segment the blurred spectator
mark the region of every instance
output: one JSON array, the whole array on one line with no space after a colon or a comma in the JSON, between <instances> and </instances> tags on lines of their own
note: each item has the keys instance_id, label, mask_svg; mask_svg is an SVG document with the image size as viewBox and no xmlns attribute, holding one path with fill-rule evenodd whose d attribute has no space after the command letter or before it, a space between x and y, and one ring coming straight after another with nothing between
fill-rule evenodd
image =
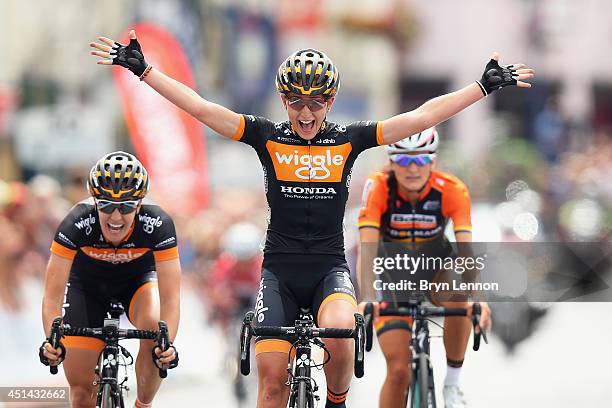
<instances>
[{"instance_id":1,"label":"blurred spectator","mask_svg":"<svg viewBox=\"0 0 612 408\"><path fill-rule=\"evenodd\" d=\"M86 178L88 173L88 169L82 168L76 168L72 169L68 169L66 179L67 181L63 188L64 195L70 203L76 203L84 199L88 198L88 193L86 189Z\"/></svg>"},{"instance_id":2,"label":"blurred spectator","mask_svg":"<svg viewBox=\"0 0 612 408\"><path fill-rule=\"evenodd\" d=\"M263 231L254 224L246 222L241 222L230 227L221 239L221 252L211 267L206 287L201 289L209 295L210 307L215 312L211 316L217 321L222 330L226 332L231 329L232 320L238 320L247 311L254 307L255 299L259 286L262 261L262 253L261 246L263 238Z\"/></svg>"},{"instance_id":3,"label":"blurred spectator","mask_svg":"<svg viewBox=\"0 0 612 408\"><path fill-rule=\"evenodd\" d=\"M534 124L534 136L538 149L548 162L552 163L556 162L560 154L565 147L565 143L567 139L567 125L560 110L558 100L555 96L548 99L544 109L537 114Z\"/></svg>"}]
</instances>

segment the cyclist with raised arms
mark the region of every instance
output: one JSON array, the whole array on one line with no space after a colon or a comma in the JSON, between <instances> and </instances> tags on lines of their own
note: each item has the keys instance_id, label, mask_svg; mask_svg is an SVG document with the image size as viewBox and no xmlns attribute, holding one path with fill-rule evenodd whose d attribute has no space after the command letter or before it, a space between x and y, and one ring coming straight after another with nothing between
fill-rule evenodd
<instances>
[{"instance_id":1,"label":"cyclist with raised arms","mask_svg":"<svg viewBox=\"0 0 612 408\"><path fill-rule=\"evenodd\" d=\"M149 180L146 169L136 157L129 153L118 151L103 156L91 169L87 183L88 190L92 197L75 205L59 226L51 247L51 254L46 273L42 312L43 326L48 339L53 318L63 315L63 322L74 327L102 328L111 299L121 302L131 323L138 329L158 330L158 320L164 320L168 325L170 340L174 340L178 329L180 308L179 304L181 271L175 229L172 219L157 205L144 199L148 190ZM101 340L85 337L72 336L62 339L66 352L61 348L54 349L48 341L43 342L39 353L42 364L57 365L63 361L65 374L70 386L70 397L73 407L92 408L95 404L96 392L93 373L104 344ZM152 406L152 401L161 383L157 369L162 363L173 369L178 363L178 354L173 345L163 353L151 340L142 340L136 362L137 388L136 407L147 408Z\"/></svg>"},{"instance_id":2,"label":"cyclist with raised arms","mask_svg":"<svg viewBox=\"0 0 612 408\"><path fill-rule=\"evenodd\" d=\"M105 37L99 37L100 43L91 43L92 54L102 58L97 64L119 65L128 69L168 100L222 136L245 143L254 148L264 169L267 199L270 212L260 288L255 311L258 324L274 326L293 326L301 307L310 307L319 327L353 328L357 304L344 255L343 238L343 220L352 165L359 154L366 149L395 142L445 120L483 98L486 94L505 86L530 87L523 80L533 77L533 71L520 64L500 67L495 53L480 80L458 91L430 100L417 109L379 122L358 122L344 126L327 121L326 116L333 104L339 85L339 71L328 56L319 50L305 49L294 52L278 67L276 85L288 117L287 122L275 123L265 118L239 114L200 97L195 91L148 65L135 33L131 30L129 44L124 45ZM286 339L259 339L255 345L259 380L258 407L280 407L286 405L288 394L286 364L291 345ZM350 340L331 339L326 342L333 358L325 368L328 389L326 407L344 407L352 375L353 345Z\"/></svg>"},{"instance_id":3,"label":"cyclist with raised arms","mask_svg":"<svg viewBox=\"0 0 612 408\"><path fill-rule=\"evenodd\" d=\"M470 196L466 185L455 176L436 170L436 153L440 138L436 129L432 127L388 146L389 163L384 170L373 174L366 183L359 218L360 238L358 272L364 300L373 298L371 273L372 256L401 250L416 257L425 256L444 258L452 256L454 251L444 234L448 221L452 219L455 238L461 245L457 252L471 253L467 247L472 240ZM380 408L397 408L406 406L406 391L412 380L410 343L412 324L412 318L397 316L386 316L375 319L375 328L387 365L387 373L380 395ZM466 317L446 317L444 321L444 342L447 358L447 371L443 392L446 408L464 408L466 404L459 386L459 377L471 331L471 320ZM441 279L443 271L421 269L417 271L411 271L411 280L417 282L419 277L429 281L444 280L448 275ZM461 307L471 309L467 300L451 302L434 293L430 300L441 306L454 308ZM392 292L380 291L377 297L399 307L405 299ZM482 302L482 312L480 324L487 331L491 326L490 309L486 303ZM397 282L406 276L405 270L386 278ZM385 250L380 244L393 243L396 247Z\"/></svg>"}]
</instances>

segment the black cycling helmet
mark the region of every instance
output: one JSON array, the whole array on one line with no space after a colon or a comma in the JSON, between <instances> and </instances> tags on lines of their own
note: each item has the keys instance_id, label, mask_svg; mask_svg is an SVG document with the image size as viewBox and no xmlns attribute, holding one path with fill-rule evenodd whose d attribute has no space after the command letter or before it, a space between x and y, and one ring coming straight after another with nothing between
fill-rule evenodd
<instances>
[{"instance_id":1,"label":"black cycling helmet","mask_svg":"<svg viewBox=\"0 0 612 408\"><path fill-rule=\"evenodd\" d=\"M134 200L138 200L144 198L148 189L148 175L146 170L140 161L132 154L121 151L116 151L103 156L91 169L87 183L89 193L95 198L117 201Z\"/></svg>"},{"instance_id":2,"label":"black cycling helmet","mask_svg":"<svg viewBox=\"0 0 612 408\"><path fill-rule=\"evenodd\" d=\"M335 95L339 86L339 72L329 57L322 52L314 49L303 49L295 52L288 57L279 67L276 78L276 84L278 91L284 94L293 93L298 95L311 96L323 95L326 99Z\"/></svg>"}]
</instances>

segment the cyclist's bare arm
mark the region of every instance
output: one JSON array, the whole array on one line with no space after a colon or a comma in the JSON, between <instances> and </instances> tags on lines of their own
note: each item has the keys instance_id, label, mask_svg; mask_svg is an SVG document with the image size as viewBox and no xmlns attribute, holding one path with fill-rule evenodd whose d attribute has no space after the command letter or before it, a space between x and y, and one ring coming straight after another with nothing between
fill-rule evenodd
<instances>
[{"instance_id":1,"label":"cyclist's bare arm","mask_svg":"<svg viewBox=\"0 0 612 408\"><path fill-rule=\"evenodd\" d=\"M49 260L46 271L46 275L44 285L44 292L42 306L42 319L43 327L46 336L49 336L52 323L54 318L62 315L62 308L66 286L72 264L72 260L66 259L52 253Z\"/></svg>"},{"instance_id":2,"label":"cyclist's bare arm","mask_svg":"<svg viewBox=\"0 0 612 408\"><path fill-rule=\"evenodd\" d=\"M143 80L161 95L169 101L221 135L225 137L230 138L236 134L240 124L240 115L227 108L204 99L192 89L178 81L173 79L154 68L150 68ZM97 51L91 51L92 55L104 58L97 63L101 65L112 65L113 61L110 52L115 41L105 37L98 37L101 43L90 42L91 47L97 49ZM133 29L130 33L130 39L136 39L136 35Z\"/></svg>"},{"instance_id":3,"label":"cyclist's bare arm","mask_svg":"<svg viewBox=\"0 0 612 408\"><path fill-rule=\"evenodd\" d=\"M180 298L181 268L179 258L156 262L160 302L160 320L167 322L170 339L173 342L178 329L180 317Z\"/></svg>"},{"instance_id":4,"label":"cyclist's bare arm","mask_svg":"<svg viewBox=\"0 0 612 408\"><path fill-rule=\"evenodd\" d=\"M220 105L206 100L201 97L193 90L187 86L171 78L152 67L150 72L144 80L149 85L165 98L216 132L225 137L230 138L235 135L240 125L240 115Z\"/></svg>"},{"instance_id":5,"label":"cyclist's bare arm","mask_svg":"<svg viewBox=\"0 0 612 408\"><path fill-rule=\"evenodd\" d=\"M359 229L360 239L360 244L358 245L357 274L360 296L362 301L371 301L375 300L375 291L373 287L374 277L372 266L377 252L378 242L380 237L380 233L379 229L371 227L364 227Z\"/></svg>"},{"instance_id":6,"label":"cyclist's bare arm","mask_svg":"<svg viewBox=\"0 0 612 408\"><path fill-rule=\"evenodd\" d=\"M472 232L462 231L461 232L457 232L455 233L455 237L457 242L472 242Z\"/></svg>"},{"instance_id":7,"label":"cyclist's bare arm","mask_svg":"<svg viewBox=\"0 0 612 408\"><path fill-rule=\"evenodd\" d=\"M485 91L479 83L475 82L457 91L437 97L428 101L416 109L412 111L397 115L382 122L382 129L383 139L385 144L392 144L410 135L418 133L428 128L447 120L476 102L484 98ZM514 85L523 88L528 88L532 85L523 81L534 77L534 70L526 67L524 64L512 64L515 71L514 75L515 81ZM499 59L499 54L493 52L492 59L498 61Z\"/></svg>"}]
</instances>

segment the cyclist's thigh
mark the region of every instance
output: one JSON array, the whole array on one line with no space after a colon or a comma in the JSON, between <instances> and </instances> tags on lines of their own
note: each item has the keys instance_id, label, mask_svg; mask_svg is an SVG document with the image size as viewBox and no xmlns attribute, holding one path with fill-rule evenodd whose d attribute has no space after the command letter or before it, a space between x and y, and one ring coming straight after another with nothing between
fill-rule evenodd
<instances>
[{"instance_id":1,"label":"cyclist's thigh","mask_svg":"<svg viewBox=\"0 0 612 408\"><path fill-rule=\"evenodd\" d=\"M287 367L288 361L288 354L279 352L270 352L256 355L258 379L258 407L262 401L271 397L275 399L279 407L286 407L289 396L289 387L284 386L288 379Z\"/></svg>"},{"instance_id":2,"label":"cyclist's thigh","mask_svg":"<svg viewBox=\"0 0 612 408\"><path fill-rule=\"evenodd\" d=\"M357 312L357 305L355 291L350 276L349 267L345 264L334 267L325 275L316 288L312 308L317 320L317 324L323 327L345 327L349 328L354 327L354 313Z\"/></svg>"},{"instance_id":3,"label":"cyclist's thigh","mask_svg":"<svg viewBox=\"0 0 612 408\"><path fill-rule=\"evenodd\" d=\"M127 317L134 326L140 329L155 330L159 329L157 323L160 317L160 303L157 279L155 271L141 273L127 284L121 292L118 297L126 309Z\"/></svg>"},{"instance_id":4,"label":"cyclist's thigh","mask_svg":"<svg viewBox=\"0 0 612 408\"><path fill-rule=\"evenodd\" d=\"M95 389L93 383L95 379L94 370L100 354L98 351L87 349L72 348L67 351L66 359L63 363L64 371L68 382L71 387L78 387Z\"/></svg>"},{"instance_id":5,"label":"cyclist's thigh","mask_svg":"<svg viewBox=\"0 0 612 408\"><path fill-rule=\"evenodd\" d=\"M67 286L63 320L65 324L69 324L73 327L102 327L105 315L105 298L94 292L76 276L71 275ZM71 387L93 388L94 371L100 352L104 346L102 340L78 336L67 336L61 341L67 349L66 359L63 364L66 377Z\"/></svg>"},{"instance_id":6,"label":"cyclist's thigh","mask_svg":"<svg viewBox=\"0 0 612 408\"><path fill-rule=\"evenodd\" d=\"M442 289L438 291L429 290L428 297L432 304L437 306L450 307L464 307L467 305L468 297L467 291L448 289ZM452 271L445 270L441 270L436 272L434 277L432 278L433 282L440 284L448 285L449 288L455 287L454 282L461 283L462 279L461 276Z\"/></svg>"},{"instance_id":7,"label":"cyclist's thigh","mask_svg":"<svg viewBox=\"0 0 612 408\"><path fill-rule=\"evenodd\" d=\"M256 357L257 368L259 377L267 377L276 378L280 380L285 381L287 377L288 354L284 352L267 352L258 354Z\"/></svg>"},{"instance_id":8,"label":"cyclist's thigh","mask_svg":"<svg viewBox=\"0 0 612 408\"><path fill-rule=\"evenodd\" d=\"M391 363L404 362L409 363L411 359L410 340L411 342L411 319L407 317L386 316L377 319L375 326L379 344L388 364Z\"/></svg>"},{"instance_id":9,"label":"cyclist's thigh","mask_svg":"<svg viewBox=\"0 0 612 408\"><path fill-rule=\"evenodd\" d=\"M63 322L73 327L84 328L89 328L102 327L106 315L107 299L105 295L95 291L93 287L82 280L72 273L66 288L65 301L63 307ZM78 336L67 336L62 341L65 347L71 351L73 349L90 350L96 353L100 352L104 346L104 342L98 339Z\"/></svg>"},{"instance_id":10,"label":"cyclist's thigh","mask_svg":"<svg viewBox=\"0 0 612 408\"><path fill-rule=\"evenodd\" d=\"M292 292L278 275L264 268L262 271L262 278L254 309L255 313L255 324L261 326L294 326L296 320L299 316L299 308ZM256 355L271 353L282 353L286 356L291 347L291 339L285 338L274 338L263 336L256 339Z\"/></svg>"}]
</instances>

